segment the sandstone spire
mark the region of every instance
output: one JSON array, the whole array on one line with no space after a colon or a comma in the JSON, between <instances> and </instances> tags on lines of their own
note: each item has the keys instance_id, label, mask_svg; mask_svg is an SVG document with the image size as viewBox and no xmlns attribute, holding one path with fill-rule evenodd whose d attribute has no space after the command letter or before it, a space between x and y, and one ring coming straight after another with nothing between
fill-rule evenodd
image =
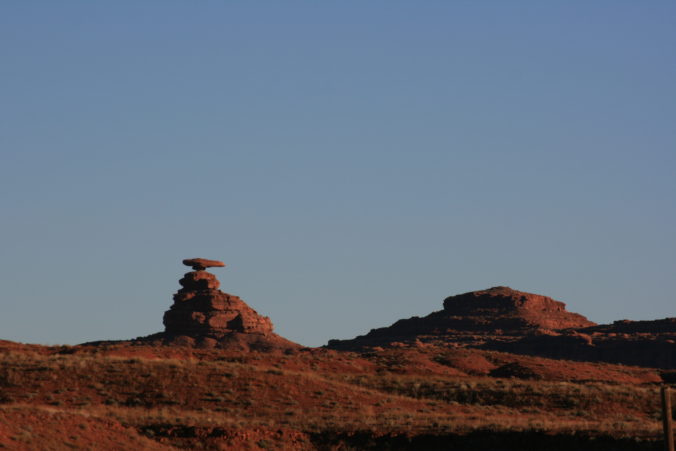
<instances>
[{"instance_id":1,"label":"sandstone spire","mask_svg":"<svg viewBox=\"0 0 676 451\"><path fill-rule=\"evenodd\" d=\"M226 265L219 261L196 258L182 261L187 266L191 266L195 271L186 273L179 282L182 287L173 297L174 302L170 309L164 315L165 332L171 334L194 335L217 335L232 332L265 334L273 332L273 325L269 318L260 315L237 296L225 293L219 289L220 283L214 275L204 270L208 267L222 267Z\"/></svg>"},{"instance_id":2,"label":"sandstone spire","mask_svg":"<svg viewBox=\"0 0 676 451\"><path fill-rule=\"evenodd\" d=\"M270 319L258 313L237 296L220 291L220 283L214 274L207 272L207 268L226 266L223 262L200 258L184 259L182 263L194 270L187 273L179 281L181 287L173 296L174 301L169 310L164 313L163 321L166 331L140 338L136 341L157 344L206 347L211 348L215 347L230 349L266 351L282 350L287 351L302 347L278 335L273 332L273 325Z\"/></svg>"}]
</instances>

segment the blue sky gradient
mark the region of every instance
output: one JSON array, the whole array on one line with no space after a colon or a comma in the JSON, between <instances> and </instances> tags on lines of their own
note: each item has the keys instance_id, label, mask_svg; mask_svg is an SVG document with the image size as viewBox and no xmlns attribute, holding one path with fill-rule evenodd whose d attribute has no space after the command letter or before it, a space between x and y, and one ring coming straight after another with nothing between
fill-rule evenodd
<instances>
[{"instance_id":1,"label":"blue sky gradient","mask_svg":"<svg viewBox=\"0 0 676 451\"><path fill-rule=\"evenodd\" d=\"M676 268L676 2L614 1L583 2L497 1L362 2L10 1L0 4L0 309L0 339L44 343L76 343L89 340L129 338L163 330L161 319L185 270L179 260L195 256L225 260L229 268L215 270L225 291L239 295L260 312L271 317L278 333L306 345L323 345L331 338L348 338L402 318L438 310L445 296L498 285L552 296L596 322L676 316L672 287Z\"/></svg>"}]
</instances>

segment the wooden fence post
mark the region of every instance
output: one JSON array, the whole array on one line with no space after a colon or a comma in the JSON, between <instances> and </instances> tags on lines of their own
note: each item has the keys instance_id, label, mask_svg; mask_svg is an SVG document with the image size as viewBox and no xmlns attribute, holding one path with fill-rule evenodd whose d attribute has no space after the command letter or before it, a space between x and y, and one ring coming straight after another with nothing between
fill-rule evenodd
<instances>
[{"instance_id":1,"label":"wooden fence post","mask_svg":"<svg viewBox=\"0 0 676 451\"><path fill-rule=\"evenodd\" d=\"M665 451L674 451L674 438L672 426L671 396L669 386L663 385L661 389L662 412L663 424L664 437Z\"/></svg>"}]
</instances>

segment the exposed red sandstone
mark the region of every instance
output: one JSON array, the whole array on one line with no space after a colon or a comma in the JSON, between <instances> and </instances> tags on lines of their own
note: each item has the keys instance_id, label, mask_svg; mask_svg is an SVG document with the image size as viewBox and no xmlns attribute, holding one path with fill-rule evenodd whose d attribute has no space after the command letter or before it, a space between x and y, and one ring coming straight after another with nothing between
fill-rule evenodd
<instances>
[{"instance_id":1,"label":"exposed red sandstone","mask_svg":"<svg viewBox=\"0 0 676 451\"><path fill-rule=\"evenodd\" d=\"M460 316L471 321L475 324L480 324L488 326L499 325L503 328L514 329L537 327L537 328L555 330L595 326L596 324L579 314L567 311L564 303L546 296L514 290L508 287L495 287L485 290L471 292L446 298L443 303L445 312L453 316Z\"/></svg>"},{"instance_id":2,"label":"exposed red sandstone","mask_svg":"<svg viewBox=\"0 0 676 451\"><path fill-rule=\"evenodd\" d=\"M489 340L506 341L513 341L529 333L546 334L553 330L594 326L595 324L581 315L566 311L565 304L548 297L514 290L508 287L496 287L485 290L476 291L448 297L443 301L444 309L425 316L399 320L390 326L372 330L367 334L351 340L333 340L329 342L329 347L340 349L351 349L366 346L375 346L390 345L394 342L407 342L417 339L422 342L443 343L456 343L466 346L476 346L484 344Z\"/></svg>"},{"instance_id":3,"label":"exposed red sandstone","mask_svg":"<svg viewBox=\"0 0 676 451\"><path fill-rule=\"evenodd\" d=\"M273 333L273 325L270 319L259 314L239 297L219 290L220 284L215 275L204 271L204 267L225 266L222 262L197 258L184 260L183 263L194 268L203 268L185 274L179 282L182 288L173 296L174 303L164 315L165 332L141 338L142 342L148 342L201 347L225 347L246 350L250 349L267 350L300 348L298 344L289 341Z\"/></svg>"},{"instance_id":4,"label":"exposed red sandstone","mask_svg":"<svg viewBox=\"0 0 676 451\"><path fill-rule=\"evenodd\" d=\"M609 325L597 325L579 314L567 311L563 303L546 296L522 292L505 287L495 287L490 289L471 292L449 297L444 300L444 309L425 316L399 320L390 326L372 330L368 334L349 340L331 340L326 347L344 350L360 350L365 348L415 346L419 343L435 344L455 348L479 348L560 359L587 361L599 361L668 369L676 368L676 317L650 321L617 321Z\"/></svg>"}]
</instances>

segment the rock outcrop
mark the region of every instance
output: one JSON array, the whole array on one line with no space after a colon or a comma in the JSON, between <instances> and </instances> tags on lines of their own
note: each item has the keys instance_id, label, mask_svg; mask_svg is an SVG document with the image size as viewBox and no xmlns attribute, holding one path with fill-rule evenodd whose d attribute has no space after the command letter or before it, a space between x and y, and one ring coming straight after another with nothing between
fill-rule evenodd
<instances>
[{"instance_id":1,"label":"rock outcrop","mask_svg":"<svg viewBox=\"0 0 676 451\"><path fill-rule=\"evenodd\" d=\"M368 334L349 340L331 340L326 347L341 350L358 350L408 346L414 347L426 344L455 348L477 348L558 359L615 363L667 369L676 369L676 317L650 321L617 321L609 325L597 325L581 315L566 310L565 304L546 296L518 291L507 287L495 287L486 290L476 291L448 297L443 301L444 309L425 316L399 320L390 326L371 330Z\"/></svg>"},{"instance_id":2,"label":"rock outcrop","mask_svg":"<svg viewBox=\"0 0 676 451\"><path fill-rule=\"evenodd\" d=\"M269 334L273 331L273 325L269 318L260 315L237 296L225 293L219 290L220 283L214 275L203 270L198 270L186 274L179 282L182 287L173 297L174 303L164 316L165 333L179 335L215 335L233 332L244 333Z\"/></svg>"},{"instance_id":3,"label":"rock outcrop","mask_svg":"<svg viewBox=\"0 0 676 451\"><path fill-rule=\"evenodd\" d=\"M164 315L165 332L138 339L154 341L169 344L193 345L204 347L222 347L264 350L300 348L298 344L289 341L273 333L273 325L270 319L258 313L237 296L220 291L220 284L215 275L204 270L209 267L225 267L220 261L195 258L182 261L186 266L190 266L195 270L185 274L179 281L182 288L173 296L174 303Z\"/></svg>"},{"instance_id":4,"label":"rock outcrop","mask_svg":"<svg viewBox=\"0 0 676 451\"><path fill-rule=\"evenodd\" d=\"M567 311L564 303L546 296L514 290L508 287L494 287L486 290L476 291L448 297L443 302L443 316L454 319L453 324L463 329L512 331L532 328L556 330L594 326L596 324L579 314Z\"/></svg>"},{"instance_id":5,"label":"rock outcrop","mask_svg":"<svg viewBox=\"0 0 676 451\"><path fill-rule=\"evenodd\" d=\"M540 334L527 335L513 342L493 342L488 344L488 348L512 353L538 356L559 359L615 363L669 369L676 369L676 317L649 321L635 321L623 320L608 324L570 330L565 333L544 335Z\"/></svg>"},{"instance_id":6,"label":"rock outcrop","mask_svg":"<svg viewBox=\"0 0 676 451\"><path fill-rule=\"evenodd\" d=\"M204 270L210 267L224 267L226 266L223 262L219 261L200 258L194 258L192 259L184 259L183 264L187 266L191 266L195 271Z\"/></svg>"},{"instance_id":7,"label":"rock outcrop","mask_svg":"<svg viewBox=\"0 0 676 451\"><path fill-rule=\"evenodd\" d=\"M546 333L551 330L558 330L594 326L595 324L581 315L567 311L564 303L545 296L518 291L507 287L496 287L485 290L476 291L448 297L443 302L444 309L434 312L424 317L415 317L400 320L388 327L371 330L368 334L349 340L331 340L327 347L339 349L357 349L367 346L379 346L388 345L394 342L404 343L418 340L424 343L443 344L453 343L457 346L478 346L490 341L514 341L530 333Z\"/></svg>"}]
</instances>

